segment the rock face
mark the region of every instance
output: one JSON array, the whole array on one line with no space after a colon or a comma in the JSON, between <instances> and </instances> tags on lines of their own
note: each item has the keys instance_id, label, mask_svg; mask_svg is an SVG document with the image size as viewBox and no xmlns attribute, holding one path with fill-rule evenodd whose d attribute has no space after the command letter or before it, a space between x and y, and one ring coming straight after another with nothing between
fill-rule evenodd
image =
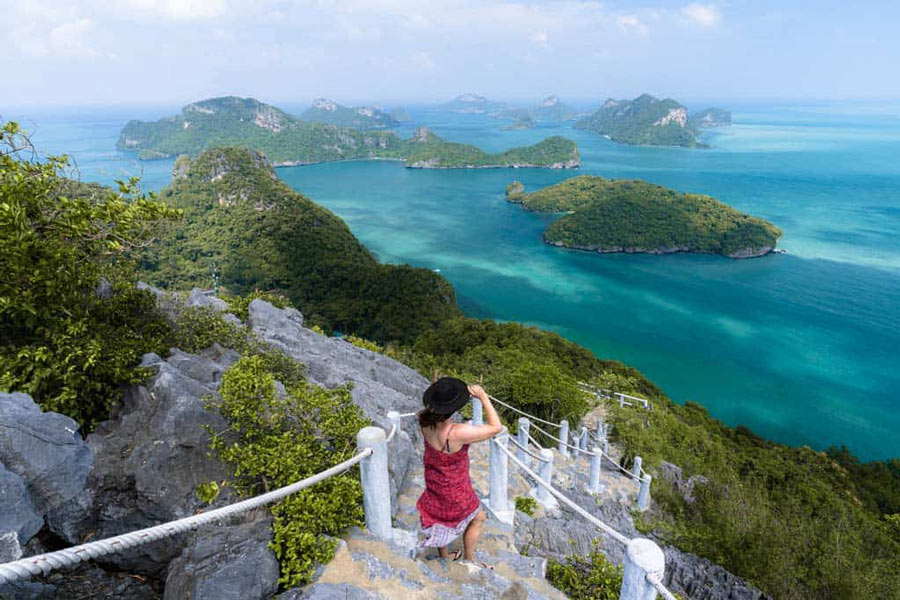
<instances>
[{"instance_id":1,"label":"rock face","mask_svg":"<svg viewBox=\"0 0 900 600\"><path fill-rule=\"evenodd\" d=\"M0 478L5 484L0 492L5 499L16 502L11 512L4 509L0 527L18 524L13 528L19 535L19 540L23 545L40 527L36 522L39 516L71 499L81 491L94 461L91 451L78 433L78 424L70 418L60 414L42 411L28 395L20 393L6 394L0 392Z\"/></svg>"},{"instance_id":2,"label":"rock face","mask_svg":"<svg viewBox=\"0 0 900 600\"><path fill-rule=\"evenodd\" d=\"M206 398L215 395L223 373L238 357L236 352L214 347L197 356L174 350L167 361L151 353L143 358L143 365L157 371L144 386L132 386L126 394L118 418L99 425L87 441L96 459L85 489L69 502L52 511L47 518L51 531L70 544L80 543L87 537L104 538L193 514L202 505L194 494L199 484L226 478L229 473L224 465L209 455L207 428L224 429L225 423L221 416L204 408ZM169 560L181 552L183 540L175 536L103 559L114 566L158 577L163 573ZM227 502L228 491L217 502Z\"/></svg>"},{"instance_id":3,"label":"rock face","mask_svg":"<svg viewBox=\"0 0 900 600\"><path fill-rule=\"evenodd\" d=\"M197 532L193 540L186 545L181 555L174 559L169 566L165 589L165 600L179 600L187 598L226 600L241 600L270 598L277 590L279 567L277 559L268 546L271 539L271 520L266 509L246 516L245 522L223 527L209 527Z\"/></svg>"},{"instance_id":4,"label":"rock face","mask_svg":"<svg viewBox=\"0 0 900 600\"><path fill-rule=\"evenodd\" d=\"M15 544L17 548L20 540L24 543L36 534L43 525L42 515L36 510L29 494L25 480L17 474L8 470L0 463L0 507L4 507L0 513L0 538L5 534L15 535Z\"/></svg>"},{"instance_id":5,"label":"rock face","mask_svg":"<svg viewBox=\"0 0 900 600\"><path fill-rule=\"evenodd\" d=\"M385 415L389 409L400 413L415 412L422 408L422 394L430 383L415 371L385 356L355 346L341 340L320 335L302 326L302 315L294 309L278 309L259 298L249 304L249 320L255 334L265 341L306 365L308 381L333 389L348 382L353 384L352 396L354 401L375 424L389 431L391 426ZM391 479L392 499L396 500L398 487L405 479L413 463L422 460L416 450L422 443L421 433L414 419L402 419L402 429L392 443L389 461Z\"/></svg>"}]
</instances>

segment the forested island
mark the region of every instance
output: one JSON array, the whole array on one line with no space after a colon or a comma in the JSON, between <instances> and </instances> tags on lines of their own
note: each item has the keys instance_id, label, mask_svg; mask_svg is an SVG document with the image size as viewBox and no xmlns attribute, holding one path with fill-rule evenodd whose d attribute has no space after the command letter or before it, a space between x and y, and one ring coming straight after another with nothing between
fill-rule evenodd
<instances>
[{"instance_id":1,"label":"forested island","mask_svg":"<svg viewBox=\"0 0 900 600\"><path fill-rule=\"evenodd\" d=\"M502 153L490 154L470 145L448 142L422 127L407 141L392 132L362 129L300 120L275 107L250 98L223 97L190 104L184 107L181 115L164 118L154 122L130 121L122 130L116 146L123 150L136 151L142 160L182 155L196 156L206 149L218 146L236 146L261 151L276 166L304 165L330 161L362 159L393 159L405 161L409 168L427 168L544 167L549 168L576 168L580 161L576 143L556 135L529 147L515 148Z\"/></svg>"},{"instance_id":2,"label":"forested island","mask_svg":"<svg viewBox=\"0 0 900 600\"><path fill-rule=\"evenodd\" d=\"M686 107L672 99L658 99L648 94L644 94L632 100L622 100L608 99L602 107L589 116L575 122L574 127L603 135L616 142L635 145L651 145L678 146L694 148L706 146L697 140L699 126L716 122L727 114L730 125L730 114L720 109L708 109L700 113L695 119L689 118Z\"/></svg>"},{"instance_id":3,"label":"forested island","mask_svg":"<svg viewBox=\"0 0 900 600\"><path fill-rule=\"evenodd\" d=\"M319 98L314 100L312 106L301 114L299 118L304 121L315 122L364 129L395 127L399 125L399 120L378 108L370 106L358 107L346 107L328 99Z\"/></svg>"},{"instance_id":4,"label":"forested island","mask_svg":"<svg viewBox=\"0 0 900 600\"><path fill-rule=\"evenodd\" d=\"M518 180L507 187L506 199L534 212L568 213L550 224L544 234L544 240L551 245L603 253L617 252L663 254L682 252L719 254L731 258L748 258L762 256L773 251L782 231L768 221L742 213L709 196L682 193L641 180L613 180L595 176L579 176L528 194Z\"/></svg>"}]
</instances>

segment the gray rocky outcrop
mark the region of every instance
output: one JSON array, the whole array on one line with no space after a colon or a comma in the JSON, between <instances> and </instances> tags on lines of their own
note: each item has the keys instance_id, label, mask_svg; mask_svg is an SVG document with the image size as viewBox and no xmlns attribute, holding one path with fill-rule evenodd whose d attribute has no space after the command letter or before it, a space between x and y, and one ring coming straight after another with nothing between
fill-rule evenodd
<instances>
[{"instance_id":1,"label":"gray rocky outcrop","mask_svg":"<svg viewBox=\"0 0 900 600\"><path fill-rule=\"evenodd\" d=\"M194 307L207 308L219 312L227 312L228 306L226 302L220 298L205 292L198 288L193 288L190 293L186 301L187 307Z\"/></svg>"},{"instance_id":2,"label":"gray rocky outcrop","mask_svg":"<svg viewBox=\"0 0 900 600\"><path fill-rule=\"evenodd\" d=\"M353 384L352 399L375 424L389 431L391 426L385 415L390 409L401 413L418 411L422 406L421 397L429 382L414 370L383 355L363 349L336 338L326 337L302 326L303 318L300 312L291 308L279 309L258 298L249 304L249 322L258 337L306 365L308 381L331 389L349 383ZM414 418L402 419L402 429L392 442L389 463L391 478L392 506L396 507L397 490L405 480L412 464L422 459L417 450L422 444L421 434Z\"/></svg>"},{"instance_id":3,"label":"gray rocky outcrop","mask_svg":"<svg viewBox=\"0 0 900 600\"><path fill-rule=\"evenodd\" d=\"M93 463L92 453L78 433L78 424L70 418L54 412L43 412L30 396L20 393L0 393L0 462L6 469L22 478L37 512L44 513L70 499L81 490Z\"/></svg>"},{"instance_id":4,"label":"gray rocky outcrop","mask_svg":"<svg viewBox=\"0 0 900 600\"><path fill-rule=\"evenodd\" d=\"M278 561L268 545L272 538L270 517L265 509L246 516L242 522L222 527L207 527L197 532L178 557L170 563L165 588L165 600L179 600L187 598L226 600L260 600L269 598L276 592L279 573Z\"/></svg>"},{"instance_id":5,"label":"gray rocky outcrop","mask_svg":"<svg viewBox=\"0 0 900 600\"><path fill-rule=\"evenodd\" d=\"M20 540L27 541L37 533L43 525L43 517L35 508L27 488L25 480L19 475L8 470L0 463L0 517L0 538L6 533L16 536L16 547Z\"/></svg>"},{"instance_id":6,"label":"gray rocky outcrop","mask_svg":"<svg viewBox=\"0 0 900 600\"><path fill-rule=\"evenodd\" d=\"M225 466L209 454L208 429L221 430L226 424L219 414L205 408L208 398L215 397L223 372L240 357L237 353L215 346L196 356L174 349L167 361L151 353L141 363L156 373L143 385L129 387L116 418L100 424L87 441L96 459L84 490L70 501L52 511L46 518L51 531L71 545L89 537L96 539L120 534L193 514L201 505L195 494L198 485L214 480L220 481L229 475ZM159 577L170 560L181 552L184 540L176 536L107 557L104 561L115 566ZM226 502L229 494L227 489L217 502Z\"/></svg>"}]
</instances>

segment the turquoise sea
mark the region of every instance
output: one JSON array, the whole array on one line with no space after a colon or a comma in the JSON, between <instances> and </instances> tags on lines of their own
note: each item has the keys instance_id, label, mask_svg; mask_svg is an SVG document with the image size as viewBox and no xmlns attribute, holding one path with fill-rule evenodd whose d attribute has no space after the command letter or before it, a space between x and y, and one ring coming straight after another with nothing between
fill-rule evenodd
<instances>
[{"instance_id":1,"label":"turquoise sea","mask_svg":"<svg viewBox=\"0 0 900 600\"><path fill-rule=\"evenodd\" d=\"M821 449L843 443L865 460L900 456L900 117L900 106L870 104L732 105L735 125L706 133L711 150L627 147L563 126L542 125L530 131L500 131L503 122L479 115L456 115L429 108L410 109L415 124L427 124L444 137L496 150L534 142L552 133L570 136L578 142L583 160L580 170L411 170L394 161L364 161L279 169L279 175L289 184L345 219L358 237L383 260L439 269L456 287L462 308L468 315L523 322L554 331L593 350L598 356L616 359L637 367L676 401L694 400L729 425L743 424L767 438ZM786 232L779 245L789 253L742 261L706 256L599 255L547 247L540 235L551 217L529 214L504 201L504 187L515 177L532 190L581 174L644 179L685 191L710 194L741 210L771 220ZM33 142L44 152L69 152L77 161L82 179L108 182L142 170L146 189L158 189L168 182L172 160L140 163L113 148L120 127L130 118L154 118L175 112L174 108L118 108L38 113L20 109L1 114L18 118L35 131Z\"/></svg>"}]
</instances>

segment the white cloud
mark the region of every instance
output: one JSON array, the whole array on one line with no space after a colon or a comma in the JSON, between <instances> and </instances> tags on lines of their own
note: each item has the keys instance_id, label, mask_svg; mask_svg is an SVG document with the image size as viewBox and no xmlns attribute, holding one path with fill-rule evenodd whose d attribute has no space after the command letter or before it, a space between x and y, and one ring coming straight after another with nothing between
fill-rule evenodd
<instances>
[{"instance_id":1,"label":"white cloud","mask_svg":"<svg viewBox=\"0 0 900 600\"><path fill-rule=\"evenodd\" d=\"M63 24L53 28L49 33L48 40L49 49L53 54L79 58L93 59L99 56L98 52L87 45L87 38L94 29L96 24L91 20L84 17L73 22Z\"/></svg>"},{"instance_id":2,"label":"white cloud","mask_svg":"<svg viewBox=\"0 0 900 600\"><path fill-rule=\"evenodd\" d=\"M709 4L691 3L681 9L681 15L694 24L704 27L715 27L721 21L721 15L716 6Z\"/></svg>"},{"instance_id":3,"label":"white cloud","mask_svg":"<svg viewBox=\"0 0 900 600\"><path fill-rule=\"evenodd\" d=\"M217 18L226 12L226 0L125 0L120 5L120 14L126 14L130 13L134 16L150 16L179 21L186 20L205 20Z\"/></svg>"},{"instance_id":4,"label":"white cloud","mask_svg":"<svg viewBox=\"0 0 900 600\"><path fill-rule=\"evenodd\" d=\"M93 60L104 56L90 45L91 33L96 29L96 24L93 20L86 18L80 18L73 21L59 24L41 27L33 23L26 22L18 24L9 30L8 37L13 44L13 48L26 57L44 59L64 59Z\"/></svg>"},{"instance_id":5,"label":"white cloud","mask_svg":"<svg viewBox=\"0 0 900 600\"><path fill-rule=\"evenodd\" d=\"M539 45L543 47L549 47L549 37L546 31L538 31L531 35L531 39Z\"/></svg>"},{"instance_id":6,"label":"white cloud","mask_svg":"<svg viewBox=\"0 0 900 600\"><path fill-rule=\"evenodd\" d=\"M635 15L623 15L618 17L617 22L620 28L626 31L637 33L641 35L646 35L648 32L648 27L642 22L640 18Z\"/></svg>"}]
</instances>

